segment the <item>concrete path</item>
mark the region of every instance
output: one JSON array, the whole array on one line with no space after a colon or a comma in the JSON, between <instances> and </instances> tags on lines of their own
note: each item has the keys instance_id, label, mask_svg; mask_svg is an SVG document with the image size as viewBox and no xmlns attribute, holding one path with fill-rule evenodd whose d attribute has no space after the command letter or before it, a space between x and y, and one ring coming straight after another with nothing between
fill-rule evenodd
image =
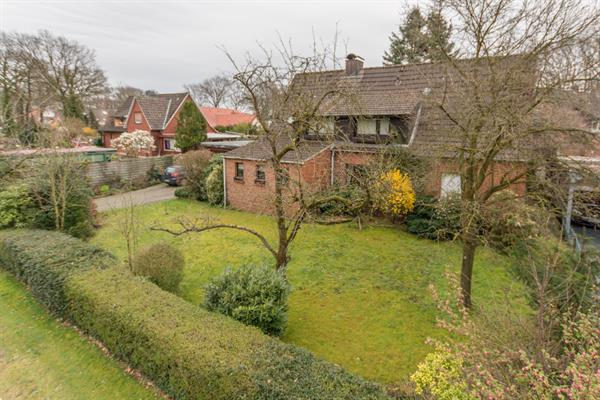
<instances>
[{"instance_id":1,"label":"concrete path","mask_svg":"<svg viewBox=\"0 0 600 400\"><path fill-rule=\"evenodd\" d=\"M165 184L159 184L143 189L124 193L100 198L94 200L98 212L101 212L113 209L124 208L130 206L131 204L138 205L157 202L175 198L174 193L176 187L172 187Z\"/></svg>"}]
</instances>

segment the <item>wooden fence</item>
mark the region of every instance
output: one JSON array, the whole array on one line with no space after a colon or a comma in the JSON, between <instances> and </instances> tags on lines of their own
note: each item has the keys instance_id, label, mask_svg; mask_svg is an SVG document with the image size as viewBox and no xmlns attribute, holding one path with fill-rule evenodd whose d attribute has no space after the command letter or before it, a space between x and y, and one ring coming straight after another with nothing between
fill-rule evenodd
<instances>
[{"instance_id":1,"label":"wooden fence","mask_svg":"<svg viewBox=\"0 0 600 400\"><path fill-rule=\"evenodd\" d=\"M140 182L149 177L149 172L151 168L155 167L162 173L165 168L173 164L173 156L163 156L161 157L133 158L129 159L122 159L105 162L94 162L88 164L87 174L92 186L96 187L104 184L123 183L133 183Z\"/></svg>"}]
</instances>

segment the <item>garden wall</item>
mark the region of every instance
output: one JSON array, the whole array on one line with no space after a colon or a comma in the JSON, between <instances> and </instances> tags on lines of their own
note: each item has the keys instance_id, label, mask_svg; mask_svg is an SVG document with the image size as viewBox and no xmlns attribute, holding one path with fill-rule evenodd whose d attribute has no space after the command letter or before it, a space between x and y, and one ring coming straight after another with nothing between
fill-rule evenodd
<instances>
[{"instance_id":1,"label":"garden wall","mask_svg":"<svg viewBox=\"0 0 600 400\"><path fill-rule=\"evenodd\" d=\"M167 167L173 164L173 156L163 156L161 157L127 158L106 162L88 163L87 175L92 186L95 187L105 184L110 184L116 182L126 182L130 183L142 180L148 178L148 171L154 166L158 168L161 172Z\"/></svg>"},{"instance_id":2,"label":"garden wall","mask_svg":"<svg viewBox=\"0 0 600 400\"><path fill-rule=\"evenodd\" d=\"M316 358L308 351L263 334L257 328L244 325L230 318L210 312L161 289L148 281L131 275L125 268L117 266L113 257L100 249L63 234L50 231L10 230L0 232L0 267L7 269L30 287L35 297L53 312L70 320L82 329L102 341L112 353L143 373L174 399L188 399L307 400L311 399L336 400L382 400L388 398L380 386L350 374L338 366Z\"/></svg>"}]
</instances>

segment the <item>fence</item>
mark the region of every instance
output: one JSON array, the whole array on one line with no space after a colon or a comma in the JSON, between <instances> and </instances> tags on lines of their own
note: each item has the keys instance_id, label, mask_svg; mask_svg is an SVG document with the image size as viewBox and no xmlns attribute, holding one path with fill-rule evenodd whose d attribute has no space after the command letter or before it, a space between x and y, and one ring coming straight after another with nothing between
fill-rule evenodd
<instances>
[{"instance_id":1,"label":"fence","mask_svg":"<svg viewBox=\"0 0 600 400\"><path fill-rule=\"evenodd\" d=\"M116 182L138 182L148 178L148 173L151 168L155 167L161 172L167 167L173 164L173 156L163 156L159 157L136 158L115 160L107 162L96 162L88 164L87 174L92 186L96 187L105 184L110 184Z\"/></svg>"}]
</instances>

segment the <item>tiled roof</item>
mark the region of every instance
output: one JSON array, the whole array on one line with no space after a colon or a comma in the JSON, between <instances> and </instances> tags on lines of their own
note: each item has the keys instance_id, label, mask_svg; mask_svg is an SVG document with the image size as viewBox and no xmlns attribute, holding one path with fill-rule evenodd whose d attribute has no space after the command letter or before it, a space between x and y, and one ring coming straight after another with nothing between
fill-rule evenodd
<instances>
[{"instance_id":1,"label":"tiled roof","mask_svg":"<svg viewBox=\"0 0 600 400\"><path fill-rule=\"evenodd\" d=\"M412 114L424 94L441 84L443 76L443 69L441 64L430 63L364 68L357 75L348 75L342 70L300 74L295 77L294 84L300 86L302 91L309 90L318 93L323 93L328 90L337 90L344 94L339 97L330 97L330 100L324 103L321 109L323 115L331 116L354 115L403 115Z\"/></svg>"},{"instance_id":2,"label":"tiled roof","mask_svg":"<svg viewBox=\"0 0 600 400\"><path fill-rule=\"evenodd\" d=\"M213 128L220 126L229 126L244 123L251 123L255 120L255 115L238 111L233 109L209 107L200 107L200 109L209 126Z\"/></svg>"},{"instance_id":3,"label":"tiled roof","mask_svg":"<svg viewBox=\"0 0 600 400\"><path fill-rule=\"evenodd\" d=\"M106 131L111 131L116 132L126 130L123 128L114 126L114 118L118 117L122 118L128 116L133 101L137 100L152 130L160 130L164 129L171 118L188 94L184 92L180 93L160 94L152 96L129 96L107 120L101 130Z\"/></svg>"},{"instance_id":4,"label":"tiled roof","mask_svg":"<svg viewBox=\"0 0 600 400\"><path fill-rule=\"evenodd\" d=\"M229 152L224 155L225 158L251 160L267 160L273 156L268 142L263 138L252 142ZM296 148L286 153L282 159L283 163L303 163L309 160L327 148L332 144L318 141L302 141ZM279 150L288 145L291 141L287 138L279 138L277 145L277 149Z\"/></svg>"}]
</instances>

